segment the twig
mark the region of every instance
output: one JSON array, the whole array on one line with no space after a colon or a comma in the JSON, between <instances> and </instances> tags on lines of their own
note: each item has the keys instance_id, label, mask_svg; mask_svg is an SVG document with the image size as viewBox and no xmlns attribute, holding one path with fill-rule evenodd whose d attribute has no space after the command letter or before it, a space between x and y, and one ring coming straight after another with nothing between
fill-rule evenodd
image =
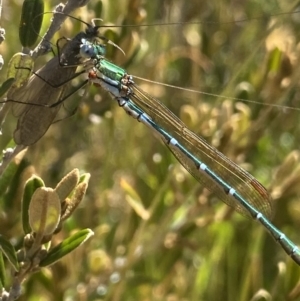
<instances>
[{"instance_id":1,"label":"twig","mask_svg":"<svg viewBox=\"0 0 300 301\"><path fill-rule=\"evenodd\" d=\"M57 5L53 13L54 13L53 20L52 18L51 24L47 31L42 40L32 53L32 57L35 59L35 58L48 52L51 50L51 45L50 41L53 36L55 32L59 30L62 24L71 12L78 8L86 5L90 0L69 0L65 5L61 3L61 4Z\"/></svg>"}]
</instances>

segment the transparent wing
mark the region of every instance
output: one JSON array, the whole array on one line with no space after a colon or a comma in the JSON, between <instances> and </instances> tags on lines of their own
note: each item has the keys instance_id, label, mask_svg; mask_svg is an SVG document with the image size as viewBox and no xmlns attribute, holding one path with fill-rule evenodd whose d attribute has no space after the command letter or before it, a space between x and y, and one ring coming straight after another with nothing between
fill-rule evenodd
<instances>
[{"instance_id":1,"label":"transparent wing","mask_svg":"<svg viewBox=\"0 0 300 301\"><path fill-rule=\"evenodd\" d=\"M134 103L152 118L152 120L169 133L188 151L204 163L221 179L236 190L244 199L267 217L270 218L272 214L272 204L271 199L266 189L251 175L233 162L217 150L208 144L203 138L199 137L187 128L181 120L177 117L161 103L143 91L137 86L134 83L131 87L134 93L130 97ZM249 217L250 215L247 210L242 207L234 198L229 196L219 185L209 177L198 170L194 162L184 152L172 147L166 143L166 144L178 160L199 182L218 196L218 198L242 214Z\"/></svg>"},{"instance_id":2,"label":"transparent wing","mask_svg":"<svg viewBox=\"0 0 300 301\"><path fill-rule=\"evenodd\" d=\"M68 80L72 79L76 71L76 67L64 68L59 65L58 57L54 57L43 67L37 71L37 75L33 74L28 81L26 85L13 92L9 97L9 100L21 102L12 104L12 109L13 113L18 119L17 127L14 133L14 139L17 144L28 145L34 144L37 141L44 135L49 127L52 123L60 108L61 104L51 107L47 107L52 104L53 104L62 99L68 87Z\"/></svg>"}]
</instances>

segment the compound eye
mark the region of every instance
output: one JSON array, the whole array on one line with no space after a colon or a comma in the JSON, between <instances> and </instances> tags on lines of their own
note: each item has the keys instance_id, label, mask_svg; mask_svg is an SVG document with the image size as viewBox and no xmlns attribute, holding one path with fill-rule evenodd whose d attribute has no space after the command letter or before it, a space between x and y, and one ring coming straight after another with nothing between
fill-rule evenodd
<instances>
[{"instance_id":1,"label":"compound eye","mask_svg":"<svg viewBox=\"0 0 300 301\"><path fill-rule=\"evenodd\" d=\"M93 55L94 51L93 52L93 47L90 45L89 45L86 50L86 53L90 55Z\"/></svg>"},{"instance_id":2,"label":"compound eye","mask_svg":"<svg viewBox=\"0 0 300 301\"><path fill-rule=\"evenodd\" d=\"M93 45L88 45L84 44L80 46L80 55L83 57L88 58L92 58L95 54L94 50L92 46Z\"/></svg>"}]
</instances>

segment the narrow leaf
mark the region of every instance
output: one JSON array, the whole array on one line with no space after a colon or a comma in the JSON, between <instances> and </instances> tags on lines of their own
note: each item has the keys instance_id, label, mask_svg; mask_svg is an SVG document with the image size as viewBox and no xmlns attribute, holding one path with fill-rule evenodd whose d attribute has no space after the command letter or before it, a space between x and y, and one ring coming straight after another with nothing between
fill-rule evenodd
<instances>
[{"instance_id":1,"label":"narrow leaf","mask_svg":"<svg viewBox=\"0 0 300 301\"><path fill-rule=\"evenodd\" d=\"M13 83L15 79L13 78L9 78L1 85L0 90L0 97L2 97L9 89Z\"/></svg>"},{"instance_id":2,"label":"narrow leaf","mask_svg":"<svg viewBox=\"0 0 300 301\"><path fill-rule=\"evenodd\" d=\"M43 0L24 0L22 9L22 13L20 23L19 34L19 38L23 47L29 47L33 46L37 39L38 38L43 18L44 4Z\"/></svg>"},{"instance_id":3,"label":"narrow leaf","mask_svg":"<svg viewBox=\"0 0 300 301\"><path fill-rule=\"evenodd\" d=\"M7 190L6 190L2 200L3 200L4 207L7 209L11 208L14 206L14 202L16 202L17 198L19 203L20 194L19 196L20 190L16 188L25 186L24 185L24 171L25 173L27 168L28 172L29 173L30 173L30 169L28 169L30 164L28 160L23 158L24 154L25 154L25 150L24 150L17 155L10 164L15 165L16 165L17 169L12 178Z\"/></svg>"},{"instance_id":4,"label":"narrow leaf","mask_svg":"<svg viewBox=\"0 0 300 301\"><path fill-rule=\"evenodd\" d=\"M45 259L44 259L40 262L40 266L43 267L50 265L61 259L61 258L65 256L77 248L92 236L95 235L93 231L89 229L84 229L77 232L77 233L66 239L51 250L49 252Z\"/></svg>"},{"instance_id":5,"label":"narrow leaf","mask_svg":"<svg viewBox=\"0 0 300 301\"><path fill-rule=\"evenodd\" d=\"M13 160L4 171L0 178L0 197L2 197L4 195L8 188L11 184L14 177L18 169L18 166Z\"/></svg>"},{"instance_id":6,"label":"narrow leaf","mask_svg":"<svg viewBox=\"0 0 300 301\"><path fill-rule=\"evenodd\" d=\"M29 222L29 208L32 197L37 188L39 188L45 186L43 180L37 176L33 176L26 182L23 195L22 206L22 220L23 230L25 234L31 233L31 228Z\"/></svg>"},{"instance_id":7,"label":"narrow leaf","mask_svg":"<svg viewBox=\"0 0 300 301\"><path fill-rule=\"evenodd\" d=\"M19 270L19 264L17 260L17 256L14 248L12 244L6 239L1 235L0 236L0 247L2 251L5 256L9 261L12 265L16 272L17 271Z\"/></svg>"},{"instance_id":8,"label":"narrow leaf","mask_svg":"<svg viewBox=\"0 0 300 301\"><path fill-rule=\"evenodd\" d=\"M2 252L0 252L0 290L1 292L4 287L5 287L6 283L6 274L4 262Z\"/></svg>"}]
</instances>

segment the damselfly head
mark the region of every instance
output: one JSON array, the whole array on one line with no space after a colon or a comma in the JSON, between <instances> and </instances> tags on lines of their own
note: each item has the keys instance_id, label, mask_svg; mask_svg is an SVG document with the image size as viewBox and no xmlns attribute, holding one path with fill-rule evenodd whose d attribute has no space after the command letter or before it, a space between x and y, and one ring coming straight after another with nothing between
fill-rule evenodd
<instances>
[{"instance_id":1,"label":"damselfly head","mask_svg":"<svg viewBox=\"0 0 300 301\"><path fill-rule=\"evenodd\" d=\"M81 40L80 51L80 56L83 58L91 59L95 58L100 55L101 56L105 55L106 51L106 49L105 45L101 44L94 44L85 39L83 39Z\"/></svg>"},{"instance_id":2,"label":"damselfly head","mask_svg":"<svg viewBox=\"0 0 300 301\"><path fill-rule=\"evenodd\" d=\"M99 38L92 42L88 40L85 38L81 39L80 50L80 55L82 58L91 59L95 58L98 56L104 56L106 53L106 45L96 42L100 39L103 40L108 44L112 45L118 49L125 55L124 51L117 45L110 40L104 37L99 37Z\"/></svg>"}]
</instances>

